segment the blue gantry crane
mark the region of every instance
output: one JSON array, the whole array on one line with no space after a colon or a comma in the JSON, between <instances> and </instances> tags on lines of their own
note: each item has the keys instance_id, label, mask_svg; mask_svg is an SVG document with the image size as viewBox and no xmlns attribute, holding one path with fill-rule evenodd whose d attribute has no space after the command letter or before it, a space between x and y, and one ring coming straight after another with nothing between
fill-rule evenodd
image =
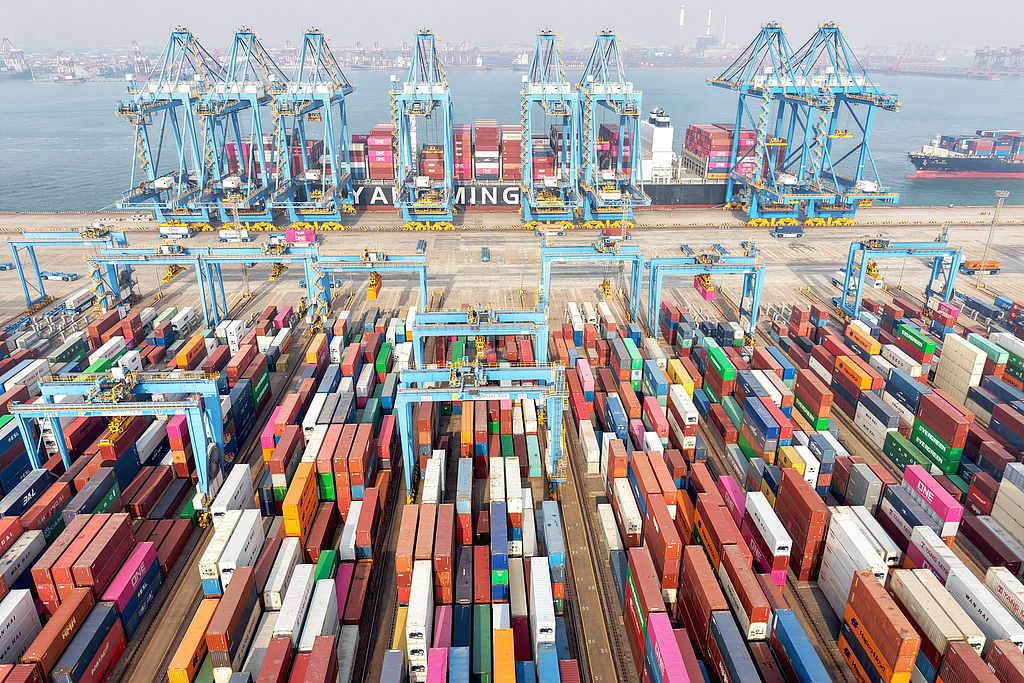
<instances>
[{"instance_id":1,"label":"blue gantry crane","mask_svg":"<svg viewBox=\"0 0 1024 683\"><path fill-rule=\"evenodd\" d=\"M647 324L650 334L657 337L660 321L662 292L665 276L680 275L709 278L705 285L710 285L710 278L716 275L742 275L743 279L738 313L740 323L746 322L745 329L749 341L754 338L759 315L760 302L766 276L766 266L758 260L759 249L752 240L742 242L743 255L731 255L727 249L719 244L713 245L711 249L698 251L687 245L682 245L681 249L685 255L680 257L652 257L648 259L648 287Z\"/></svg>"},{"instance_id":2,"label":"blue gantry crane","mask_svg":"<svg viewBox=\"0 0 1024 683\"><path fill-rule=\"evenodd\" d=\"M449 87L434 33L425 28L417 33L411 56L409 70L403 82L392 76L391 99L395 133L395 184L398 204L405 222L452 222L454 215L454 173L452 101ZM429 150L436 162L436 154L440 151L442 171L440 177L423 174L424 153Z\"/></svg>"},{"instance_id":3,"label":"blue gantry crane","mask_svg":"<svg viewBox=\"0 0 1024 683\"><path fill-rule=\"evenodd\" d=\"M580 263L609 262L631 265L631 271L628 310L632 321L638 318L645 257L638 247L622 244L622 237L610 236L602 234L595 243L589 245L567 246L548 246L546 237L542 234L541 247L541 277L539 285L537 310L547 313L550 299L551 273L552 266L557 263Z\"/></svg>"},{"instance_id":4,"label":"blue gantry crane","mask_svg":"<svg viewBox=\"0 0 1024 683\"><path fill-rule=\"evenodd\" d=\"M252 29L242 27L235 32L228 58L220 74L200 96L197 110L202 124L204 141L203 176L207 182L202 201L218 212L221 221L226 222L233 220L273 221L269 198L277 177L275 165L290 154L290 146L273 150L264 144L264 124L271 120L276 98L286 87L288 80Z\"/></svg>"},{"instance_id":5,"label":"blue gantry crane","mask_svg":"<svg viewBox=\"0 0 1024 683\"><path fill-rule=\"evenodd\" d=\"M25 298L27 311L31 313L43 308L53 301L53 297L47 294L35 249L42 247L75 247L122 248L128 245L123 231L112 231L102 226L90 226L77 230L30 230L22 231L19 236L7 239L13 262ZM120 303L120 294L131 281L131 269L120 269L112 265L107 267L105 277L108 282L117 284L116 289L111 289L118 294L117 302ZM27 275L21 260L22 252L28 256L31 272Z\"/></svg>"},{"instance_id":6,"label":"blue gantry crane","mask_svg":"<svg viewBox=\"0 0 1024 683\"><path fill-rule=\"evenodd\" d=\"M118 103L117 113L125 117L134 128L134 157L130 189L124 193L118 207L131 210L141 208L154 210L160 221L207 222L211 219L208 205L201 201L210 184L198 112L198 104L207 91L224 77L224 69L215 57L203 46L189 29L179 26L172 31L166 47L145 82L138 84L129 81L128 98Z\"/></svg>"},{"instance_id":7,"label":"blue gantry crane","mask_svg":"<svg viewBox=\"0 0 1024 683\"><path fill-rule=\"evenodd\" d=\"M294 74L286 89L277 96L276 127L275 136L277 149L292 149L294 153L278 156L278 177L274 205L287 210L291 221L339 222L343 214L354 212L354 205L346 99L355 89L334 56L326 36L319 29L311 28L305 32ZM312 154L310 148L316 135L320 135L323 147L321 155Z\"/></svg>"},{"instance_id":8,"label":"blue gantry crane","mask_svg":"<svg viewBox=\"0 0 1024 683\"><path fill-rule=\"evenodd\" d=\"M424 366L425 341L431 337L465 336L482 338L489 336L519 335L532 337L537 364L547 364L548 332L547 312L532 311L496 310L478 307L463 311L417 312L412 327L412 340L416 367Z\"/></svg>"},{"instance_id":9,"label":"blue gantry crane","mask_svg":"<svg viewBox=\"0 0 1024 683\"><path fill-rule=\"evenodd\" d=\"M794 60L809 80L810 87L817 93L832 98L831 106L814 109L812 158L810 163L821 186L834 194L829 199L810 202L807 210L808 224L821 225L836 219L853 219L859 205L868 205L874 202L892 204L898 203L899 194L888 190L883 184L870 147L874 117L877 110L893 112L900 110L901 104L897 96L885 93L875 84L847 42L840 28L834 23L826 23L795 53Z\"/></svg>"},{"instance_id":10,"label":"blue gantry crane","mask_svg":"<svg viewBox=\"0 0 1024 683\"><path fill-rule=\"evenodd\" d=\"M225 437L217 378L201 372L160 373L156 372L133 372L119 378L111 374L76 374L53 377L38 383L42 399L34 403L15 403L8 408L15 418L33 468L43 467L40 446L33 433L33 420L44 419L49 421L65 467L70 469L71 461L60 422L61 418L86 417L104 417L112 420L111 428L115 430L123 418L146 415L169 417L184 413L188 426L196 469L199 490L209 497L211 480L227 463L224 459ZM154 394L188 394L188 399L170 402L151 400ZM55 396L80 396L80 402L54 403Z\"/></svg>"},{"instance_id":11,"label":"blue gantry crane","mask_svg":"<svg viewBox=\"0 0 1024 683\"><path fill-rule=\"evenodd\" d=\"M579 91L566 79L557 35L549 30L538 32L534 53L527 72L524 76L521 97L521 125L522 131L521 154L521 200L523 221L573 221L579 202L580 128ZM552 174L547 176L546 169L538 169L538 157L552 155Z\"/></svg>"},{"instance_id":12,"label":"blue gantry crane","mask_svg":"<svg viewBox=\"0 0 1024 683\"><path fill-rule=\"evenodd\" d=\"M639 125L642 108L642 93L627 81L615 34L604 30L597 36L592 54L578 83L581 133L580 154L580 189L584 220L627 221L632 219L635 206L649 206L651 199L644 193L640 169L640 144Z\"/></svg>"},{"instance_id":13,"label":"blue gantry crane","mask_svg":"<svg viewBox=\"0 0 1024 683\"><path fill-rule=\"evenodd\" d=\"M396 395L394 412L397 416L402 451L407 499L411 502L415 494L416 459L413 440L414 436L413 407L419 402L509 400L535 400L540 404L546 424L547 442L544 450L546 457L546 475L555 495L566 477L566 462L562 415L567 397L564 366L489 367L477 364L458 364L449 368L404 370L400 374L400 386ZM532 384L502 386L502 381L527 382ZM424 388L433 383L436 388Z\"/></svg>"},{"instance_id":14,"label":"blue gantry crane","mask_svg":"<svg viewBox=\"0 0 1024 683\"><path fill-rule=\"evenodd\" d=\"M738 103L733 126L726 194L726 208L745 210L751 225L798 225L803 205L830 198L829 193L820 190L817 169L811 161L816 111L832 109L832 96L812 89L800 64L796 59L782 27L775 22L764 25L755 38L722 74L707 81L711 85L738 93ZM754 140L744 139L744 125L754 132Z\"/></svg>"},{"instance_id":15,"label":"blue gantry crane","mask_svg":"<svg viewBox=\"0 0 1024 683\"><path fill-rule=\"evenodd\" d=\"M931 275L925 290L925 310L934 295L949 303L954 294L956 280L963 254L960 248L950 246L946 239L946 232L944 228L933 242L903 242L891 240L880 235L862 238L851 242L840 295L833 298L833 303L842 313L851 318L856 318L860 312L864 287L869 265L872 261L910 258L930 260Z\"/></svg>"}]
</instances>

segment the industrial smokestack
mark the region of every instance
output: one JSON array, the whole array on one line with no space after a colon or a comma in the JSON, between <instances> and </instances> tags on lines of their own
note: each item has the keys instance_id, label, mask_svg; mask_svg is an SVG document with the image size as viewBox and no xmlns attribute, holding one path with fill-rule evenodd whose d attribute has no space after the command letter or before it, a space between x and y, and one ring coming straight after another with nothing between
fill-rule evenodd
<instances>
[{"instance_id":1,"label":"industrial smokestack","mask_svg":"<svg viewBox=\"0 0 1024 683\"><path fill-rule=\"evenodd\" d=\"M680 52L682 51L684 46L683 39L683 34L685 23L685 5L680 5L679 12L677 46Z\"/></svg>"},{"instance_id":2,"label":"industrial smokestack","mask_svg":"<svg viewBox=\"0 0 1024 683\"><path fill-rule=\"evenodd\" d=\"M723 18L723 25L721 34L720 39L720 45L725 46L726 44L727 19L727 16Z\"/></svg>"},{"instance_id":3,"label":"industrial smokestack","mask_svg":"<svg viewBox=\"0 0 1024 683\"><path fill-rule=\"evenodd\" d=\"M712 13L712 8L709 8L706 26L705 35L709 36L711 35Z\"/></svg>"}]
</instances>

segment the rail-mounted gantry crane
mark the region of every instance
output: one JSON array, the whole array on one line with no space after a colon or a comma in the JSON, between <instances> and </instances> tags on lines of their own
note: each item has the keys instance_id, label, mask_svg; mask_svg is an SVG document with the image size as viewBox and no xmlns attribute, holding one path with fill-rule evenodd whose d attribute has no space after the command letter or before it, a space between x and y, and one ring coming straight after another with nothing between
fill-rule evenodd
<instances>
[{"instance_id":1,"label":"rail-mounted gantry crane","mask_svg":"<svg viewBox=\"0 0 1024 683\"><path fill-rule=\"evenodd\" d=\"M393 76L391 93L392 111L395 129L395 184L397 203L406 222L452 222L454 215L454 172L452 104L451 95L434 33L423 28L417 34L405 80L399 81ZM424 173L426 165L422 164L428 148L433 155L440 151L441 172Z\"/></svg>"},{"instance_id":2,"label":"rail-mounted gantry crane","mask_svg":"<svg viewBox=\"0 0 1024 683\"><path fill-rule=\"evenodd\" d=\"M523 221L573 221L579 201L580 123L579 92L565 77L557 35L549 30L538 32L534 53L527 72L523 77L521 100L522 141L521 145L522 187L521 200ZM550 174L546 165L541 168L541 157L552 156Z\"/></svg>"},{"instance_id":3,"label":"rail-mounted gantry crane","mask_svg":"<svg viewBox=\"0 0 1024 683\"><path fill-rule=\"evenodd\" d=\"M306 30L293 77L284 90L278 94L274 120L277 149L292 148L293 153L278 157L278 182L273 205L287 210L292 221L328 222L340 220L343 214L354 212L354 206L346 99L355 89L334 56L326 36L316 28ZM310 136L321 135L323 148L319 155L309 148L314 142Z\"/></svg>"},{"instance_id":4,"label":"rail-mounted gantry crane","mask_svg":"<svg viewBox=\"0 0 1024 683\"><path fill-rule=\"evenodd\" d=\"M642 108L642 93L627 81L615 34L604 30L597 36L592 54L577 85L579 91L581 134L580 187L583 216L586 220L627 221L632 219L634 207L650 205L650 198L644 193L640 171L640 147L639 125ZM609 123L601 123L607 115Z\"/></svg>"},{"instance_id":5,"label":"rail-mounted gantry crane","mask_svg":"<svg viewBox=\"0 0 1024 683\"><path fill-rule=\"evenodd\" d=\"M211 179L208 173L197 109L204 94L225 75L223 67L186 27L177 27L172 31L167 45L144 83L129 81L128 98L118 103L117 113L127 118L135 130L135 160L131 176L131 187L123 195L118 207L129 209L142 207L154 210L160 221L209 222L210 212L202 197L210 188Z\"/></svg>"},{"instance_id":6,"label":"rail-mounted gantry crane","mask_svg":"<svg viewBox=\"0 0 1024 683\"><path fill-rule=\"evenodd\" d=\"M291 154L289 145L275 151L264 144L264 124L270 120L277 95L287 86L288 78L274 61L254 31L244 27L235 31L228 59L219 78L201 95L198 110L204 136L204 175L209 180L204 200L217 210L222 221L239 220L273 221L269 200L276 176L275 163Z\"/></svg>"},{"instance_id":7,"label":"rail-mounted gantry crane","mask_svg":"<svg viewBox=\"0 0 1024 683\"><path fill-rule=\"evenodd\" d=\"M893 112L900 110L901 103L895 95L885 93L873 82L836 24L828 23L819 27L817 31L794 55L795 62L808 78L811 89L819 95L831 98L831 106L812 109L808 112L814 116L811 161L814 176L823 190L831 191L829 199L809 202L806 212L808 225L820 225L839 219L841 223L847 223L855 216L858 206L874 203L898 203L899 195L883 186L870 146L874 116L878 109Z\"/></svg>"}]
</instances>

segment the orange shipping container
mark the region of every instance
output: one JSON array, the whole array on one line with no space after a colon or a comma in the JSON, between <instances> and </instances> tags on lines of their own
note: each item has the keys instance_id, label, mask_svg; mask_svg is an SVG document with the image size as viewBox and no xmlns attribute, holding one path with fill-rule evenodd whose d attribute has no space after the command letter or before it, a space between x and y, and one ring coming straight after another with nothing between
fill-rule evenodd
<instances>
[{"instance_id":1,"label":"orange shipping container","mask_svg":"<svg viewBox=\"0 0 1024 683\"><path fill-rule=\"evenodd\" d=\"M318 491L314 469L314 462L301 462L298 466L294 477L289 487L282 505L283 524L286 536L298 537L304 541L306 536L310 529L317 510L318 498Z\"/></svg>"},{"instance_id":2,"label":"orange shipping container","mask_svg":"<svg viewBox=\"0 0 1024 683\"><path fill-rule=\"evenodd\" d=\"M177 367L180 369L192 370L198 367L199 363L205 356L205 340L202 336L194 335L189 340L179 351L176 355L175 359Z\"/></svg>"},{"instance_id":3,"label":"orange shipping container","mask_svg":"<svg viewBox=\"0 0 1024 683\"><path fill-rule=\"evenodd\" d=\"M880 353L880 342L859 328L852 325L847 325L844 333L845 337L853 341L861 349L872 355L876 355Z\"/></svg>"},{"instance_id":4,"label":"orange shipping container","mask_svg":"<svg viewBox=\"0 0 1024 683\"><path fill-rule=\"evenodd\" d=\"M869 390L871 387L871 377L847 356L838 356L836 360L836 365L835 369L852 382L861 390Z\"/></svg>"},{"instance_id":5,"label":"orange shipping container","mask_svg":"<svg viewBox=\"0 0 1024 683\"><path fill-rule=\"evenodd\" d=\"M171 661L167 674L169 683L192 683L200 667L208 652L206 640L206 631L219 603L219 598L208 598L202 600Z\"/></svg>"},{"instance_id":6,"label":"orange shipping container","mask_svg":"<svg viewBox=\"0 0 1024 683\"><path fill-rule=\"evenodd\" d=\"M309 347L306 352L306 364L318 364L323 355L326 351L327 347L327 339L325 333L318 333L312 339Z\"/></svg>"}]
</instances>

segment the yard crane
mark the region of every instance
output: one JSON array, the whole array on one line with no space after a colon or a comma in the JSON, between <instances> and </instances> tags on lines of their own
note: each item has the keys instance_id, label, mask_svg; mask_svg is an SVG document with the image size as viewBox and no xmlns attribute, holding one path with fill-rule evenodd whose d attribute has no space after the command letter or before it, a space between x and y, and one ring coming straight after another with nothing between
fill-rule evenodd
<instances>
[{"instance_id":1,"label":"yard crane","mask_svg":"<svg viewBox=\"0 0 1024 683\"><path fill-rule=\"evenodd\" d=\"M173 30L164 50L146 81L141 85L129 80L128 98L118 103L117 113L127 119L134 129L134 148L136 160L132 170L130 189L123 193L119 208L134 210L140 207L154 210L159 221L208 222L210 218L209 208L201 199L211 187L198 114L199 103L212 86L225 76L224 68L187 28L179 26Z\"/></svg>"},{"instance_id":2,"label":"yard crane","mask_svg":"<svg viewBox=\"0 0 1024 683\"><path fill-rule=\"evenodd\" d=\"M521 145L522 186L521 200L523 221L573 221L579 203L579 160L580 152L579 93L566 79L557 36L550 29L537 33L536 47L527 74L523 76L521 99L522 140ZM549 170L546 159L551 159Z\"/></svg>"},{"instance_id":3,"label":"yard crane","mask_svg":"<svg viewBox=\"0 0 1024 683\"><path fill-rule=\"evenodd\" d=\"M580 168L580 189L584 220L623 221L632 220L634 207L650 205L650 199L644 192L640 175L639 124L642 107L642 93L627 81L615 34L604 30L597 36L592 54L578 84L581 133ZM601 123L604 115L610 116L610 123Z\"/></svg>"},{"instance_id":4,"label":"yard crane","mask_svg":"<svg viewBox=\"0 0 1024 683\"><path fill-rule=\"evenodd\" d=\"M409 223L431 223L452 222L454 215L454 171L452 103L449 87L433 32L422 28L417 34L411 57L409 70L403 82L392 76L391 102L395 131L395 189L403 220ZM424 173L424 152L429 147L433 152L440 148L442 170L440 177Z\"/></svg>"}]
</instances>

